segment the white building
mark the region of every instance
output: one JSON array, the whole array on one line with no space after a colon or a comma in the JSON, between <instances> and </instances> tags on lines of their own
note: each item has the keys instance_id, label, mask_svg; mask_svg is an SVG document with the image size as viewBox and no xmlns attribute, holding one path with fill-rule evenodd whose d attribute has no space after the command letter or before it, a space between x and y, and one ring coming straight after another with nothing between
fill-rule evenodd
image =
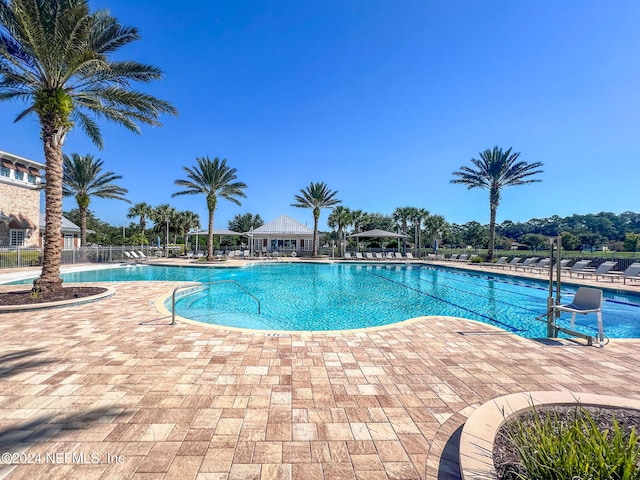
<instances>
[{"instance_id":1,"label":"white building","mask_svg":"<svg viewBox=\"0 0 640 480\"><path fill-rule=\"evenodd\" d=\"M253 249L256 254L276 251L285 254L291 254L295 251L297 255L311 255L313 248L313 230L291 218L284 215L248 233L249 237L253 237Z\"/></svg>"}]
</instances>

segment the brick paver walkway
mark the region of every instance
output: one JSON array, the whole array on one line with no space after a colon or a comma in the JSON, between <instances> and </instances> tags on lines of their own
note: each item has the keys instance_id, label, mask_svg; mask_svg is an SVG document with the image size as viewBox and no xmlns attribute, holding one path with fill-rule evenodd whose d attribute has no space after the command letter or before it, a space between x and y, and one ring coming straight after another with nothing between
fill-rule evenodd
<instances>
[{"instance_id":1,"label":"brick paver walkway","mask_svg":"<svg viewBox=\"0 0 640 480\"><path fill-rule=\"evenodd\" d=\"M279 336L226 330L187 324L173 326L154 309L153 301L178 284L168 282L116 284L117 295L95 303L43 311L0 315L0 451L13 453L10 465L0 465L0 478L21 479L47 478L232 479L379 479L458 478L455 440L466 417L480 404L503 394L536 390L565 390L616 395L640 399L640 341L612 341L605 349L575 345L547 345L497 331L478 323L452 318L429 318L384 329L336 334L294 334Z\"/></svg>"}]
</instances>

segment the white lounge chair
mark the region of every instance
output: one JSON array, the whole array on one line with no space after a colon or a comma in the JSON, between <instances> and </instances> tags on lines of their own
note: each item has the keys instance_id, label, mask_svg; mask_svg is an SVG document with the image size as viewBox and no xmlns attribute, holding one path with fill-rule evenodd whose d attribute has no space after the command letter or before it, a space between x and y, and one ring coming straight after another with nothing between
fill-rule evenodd
<instances>
[{"instance_id":1,"label":"white lounge chair","mask_svg":"<svg viewBox=\"0 0 640 480\"><path fill-rule=\"evenodd\" d=\"M395 258L398 259L403 259L402 253L400 252L395 252Z\"/></svg>"},{"instance_id":2,"label":"white lounge chair","mask_svg":"<svg viewBox=\"0 0 640 480\"><path fill-rule=\"evenodd\" d=\"M410 260L414 260L414 257L411 252L407 252L405 255L406 259Z\"/></svg>"},{"instance_id":3,"label":"white lounge chair","mask_svg":"<svg viewBox=\"0 0 640 480\"><path fill-rule=\"evenodd\" d=\"M148 260L149 257L145 255L142 251L137 251L139 257L144 261Z\"/></svg>"},{"instance_id":4,"label":"white lounge chair","mask_svg":"<svg viewBox=\"0 0 640 480\"><path fill-rule=\"evenodd\" d=\"M602 302L603 292L599 289L588 287L579 287L574 297L573 301L569 304L556 306L555 309L560 312L569 312L572 314L571 321L571 327L574 328L575 319L577 314L581 314L596 313L598 321L599 343L602 348L604 345L604 338L602 316Z\"/></svg>"},{"instance_id":5,"label":"white lounge chair","mask_svg":"<svg viewBox=\"0 0 640 480\"><path fill-rule=\"evenodd\" d=\"M365 259L368 260L375 260L375 258L371 252L365 252Z\"/></svg>"},{"instance_id":6,"label":"white lounge chair","mask_svg":"<svg viewBox=\"0 0 640 480\"><path fill-rule=\"evenodd\" d=\"M390 260L394 259L395 258L393 253L391 252L387 252L385 256L385 259Z\"/></svg>"},{"instance_id":7,"label":"white lounge chair","mask_svg":"<svg viewBox=\"0 0 640 480\"><path fill-rule=\"evenodd\" d=\"M356 254L355 255L357 260L364 260L364 258L361 252L356 252Z\"/></svg>"},{"instance_id":8,"label":"white lounge chair","mask_svg":"<svg viewBox=\"0 0 640 480\"><path fill-rule=\"evenodd\" d=\"M375 255L375 259L378 260L383 260L384 258L382 254L378 252L376 252Z\"/></svg>"}]
</instances>

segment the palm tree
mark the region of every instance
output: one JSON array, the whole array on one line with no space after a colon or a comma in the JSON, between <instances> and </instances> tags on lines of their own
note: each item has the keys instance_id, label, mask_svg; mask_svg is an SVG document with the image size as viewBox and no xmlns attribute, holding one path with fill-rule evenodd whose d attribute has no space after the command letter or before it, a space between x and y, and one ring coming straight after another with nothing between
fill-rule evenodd
<instances>
[{"instance_id":1,"label":"palm tree","mask_svg":"<svg viewBox=\"0 0 640 480\"><path fill-rule=\"evenodd\" d=\"M403 234L406 234L408 228L408 224L409 220L417 215L417 209L414 207L397 207L392 214L393 220L400 225ZM406 250L406 238L403 237L403 250Z\"/></svg>"},{"instance_id":2,"label":"palm tree","mask_svg":"<svg viewBox=\"0 0 640 480\"><path fill-rule=\"evenodd\" d=\"M134 205L129 209L127 214L127 218L132 218L139 217L140 230L143 235L145 234L146 224L147 219L151 218L153 214L153 209L150 205L145 202L141 202Z\"/></svg>"},{"instance_id":3,"label":"palm tree","mask_svg":"<svg viewBox=\"0 0 640 480\"><path fill-rule=\"evenodd\" d=\"M243 190L248 186L241 182L235 182L237 169L228 167L225 159L216 158L212 161L207 157L196 158L197 165L193 167L183 167L189 179L180 179L175 181L175 185L187 188L185 190L174 193L172 197L180 195L204 194L206 198L209 220L208 224L207 257L209 261L214 260L213 248L214 214L219 196L238 205L242 204L236 197L247 197Z\"/></svg>"},{"instance_id":4,"label":"palm tree","mask_svg":"<svg viewBox=\"0 0 640 480\"><path fill-rule=\"evenodd\" d=\"M434 245L436 240L441 239L442 235L445 230L447 224L445 218L441 215L430 215L424 220L427 234L431 245ZM437 253L436 248L434 248L434 253Z\"/></svg>"},{"instance_id":5,"label":"palm tree","mask_svg":"<svg viewBox=\"0 0 640 480\"><path fill-rule=\"evenodd\" d=\"M346 249L346 240L344 237L345 231L348 226L352 224L353 220L353 216L351 210L342 206L336 206L332 211L328 218L328 224L330 228L337 230L337 235L339 243L339 248L338 255L343 257Z\"/></svg>"},{"instance_id":6,"label":"palm tree","mask_svg":"<svg viewBox=\"0 0 640 480\"><path fill-rule=\"evenodd\" d=\"M105 10L90 12L87 0L0 0L0 100L21 100L27 103L27 108L16 116L16 122L34 113L38 118L46 166L45 209L45 235L41 276L34 281L34 292L50 292L63 288L60 276L63 166L62 146L68 134L76 122L98 147L102 148L102 139L96 118L112 121L138 133L140 124L161 125L157 120L161 113L177 114L177 110L169 103L132 89L132 83L137 81L148 82L161 77L161 71L155 67L131 61L109 60L110 55L139 38L137 29L122 25Z\"/></svg>"},{"instance_id":7,"label":"palm tree","mask_svg":"<svg viewBox=\"0 0 640 480\"><path fill-rule=\"evenodd\" d=\"M511 148L505 151L495 146L492 150L488 149L480 153L480 159L473 158L471 162L475 168L464 166L452 174L457 177L450 182L466 185L468 189L479 188L489 189L490 216L487 261L491 261L494 255L496 211L500 201L500 193L503 187L520 185L542 181L531 177L542 172L539 168L544 164L540 162L529 163L518 160L520 153L511 153Z\"/></svg>"},{"instance_id":8,"label":"palm tree","mask_svg":"<svg viewBox=\"0 0 640 480\"><path fill-rule=\"evenodd\" d=\"M299 208L311 208L313 212L314 222L314 229L312 257L318 257L318 226L321 209L331 207L342 202L334 198L338 191L330 191L325 182L311 182L309 186L305 189L300 189L301 195L294 195L296 202L290 205Z\"/></svg>"},{"instance_id":9,"label":"palm tree","mask_svg":"<svg viewBox=\"0 0 640 480\"><path fill-rule=\"evenodd\" d=\"M83 156L74 153L70 156L63 155L63 197L75 196L80 213L81 245L86 245L87 213L91 197L120 200L130 203L124 196L129 192L125 189L112 183L122 177L111 172L102 173L102 166L104 162L100 159L96 159L89 154Z\"/></svg>"},{"instance_id":10,"label":"palm tree","mask_svg":"<svg viewBox=\"0 0 640 480\"><path fill-rule=\"evenodd\" d=\"M177 212L175 220L177 225L181 231L184 241L184 253L186 256L189 237L189 233L192 228L196 228L199 224L199 215L191 211L183 211Z\"/></svg>"},{"instance_id":11,"label":"palm tree","mask_svg":"<svg viewBox=\"0 0 640 480\"><path fill-rule=\"evenodd\" d=\"M409 220L414 228L414 240L415 244L416 256L420 257L421 237L421 231L423 222L426 221L429 216L429 211L423 208L414 208L410 213Z\"/></svg>"},{"instance_id":12,"label":"palm tree","mask_svg":"<svg viewBox=\"0 0 640 480\"><path fill-rule=\"evenodd\" d=\"M260 226L264 225L264 221L258 213L254 215L250 213L244 214L238 214L233 217L228 223L228 229L232 231L239 232L248 232L253 229L259 228Z\"/></svg>"},{"instance_id":13,"label":"palm tree","mask_svg":"<svg viewBox=\"0 0 640 480\"><path fill-rule=\"evenodd\" d=\"M163 239L165 243L165 251L168 246L169 226L172 222L176 214L176 210L168 204L161 204L153 210L152 218L159 232L162 232L162 228L164 228L164 234Z\"/></svg>"}]
</instances>

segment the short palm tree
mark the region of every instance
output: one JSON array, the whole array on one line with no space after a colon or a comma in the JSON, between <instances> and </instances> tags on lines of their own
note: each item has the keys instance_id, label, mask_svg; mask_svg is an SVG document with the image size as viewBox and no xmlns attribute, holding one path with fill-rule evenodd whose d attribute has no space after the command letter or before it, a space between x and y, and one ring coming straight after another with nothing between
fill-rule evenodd
<instances>
[{"instance_id":1,"label":"short palm tree","mask_svg":"<svg viewBox=\"0 0 640 480\"><path fill-rule=\"evenodd\" d=\"M414 208L410 213L409 220L414 228L415 255L420 256L420 248L422 244L421 237L421 233L423 222L425 222L430 215L429 211L423 208Z\"/></svg>"},{"instance_id":2,"label":"short palm tree","mask_svg":"<svg viewBox=\"0 0 640 480\"><path fill-rule=\"evenodd\" d=\"M164 229L164 235L162 239L165 242L165 250L168 246L169 232L169 228L175 217L177 212L174 207L168 204L161 204L154 208L152 215L152 218L159 233Z\"/></svg>"},{"instance_id":3,"label":"short palm tree","mask_svg":"<svg viewBox=\"0 0 640 480\"><path fill-rule=\"evenodd\" d=\"M128 211L127 216L129 218L134 218L139 217L140 230L143 235L145 234L146 226L146 221L152 217L153 213L153 209L150 205L145 202L135 203Z\"/></svg>"},{"instance_id":4,"label":"short palm tree","mask_svg":"<svg viewBox=\"0 0 640 480\"><path fill-rule=\"evenodd\" d=\"M80 214L81 245L86 245L87 213L91 197L120 200L131 203L125 197L128 190L112 183L122 177L112 172L102 172L103 161L89 154L82 156L73 152L72 156L63 155L63 197L74 196L77 202Z\"/></svg>"},{"instance_id":5,"label":"short palm tree","mask_svg":"<svg viewBox=\"0 0 640 480\"><path fill-rule=\"evenodd\" d=\"M402 234L406 234L408 227L408 223L411 219L417 215L418 208L413 207L397 207L392 214L393 220L401 226ZM403 237L403 250L406 250L406 239L407 238Z\"/></svg>"},{"instance_id":6,"label":"short palm tree","mask_svg":"<svg viewBox=\"0 0 640 480\"><path fill-rule=\"evenodd\" d=\"M466 185L468 189L479 188L489 189L490 216L487 261L491 261L494 255L496 211L500 201L500 194L503 187L514 186L542 181L531 177L542 172L539 168L544 164L540 162L529 163L518 160L520 153L511 153L511 148L505 151L496 146L492 150L488 149L480 153L480 159L473 158L471 162L475 168L464 166L452 174L458 178L452 179L451 183Z\"/></svg>"},{"instance_id":7,"label":"short palm tree","mask_svg":"<svg viewBox=\"0 0 640 480\"><path fill-rule=\"evenodd\" d=\"M342 202L334 198L338 191L331 191L324 182L311 182L307 188L300 191L301 195L295 195L296 202L290 205L300 208L309 208L313 210L314 225L313 244L312 257L318 257L318 226L321 209L332 207Z\"/></svg>"},{"instance_id":8,"label":"short palm tree","mask_svg":"<svg viewBox=\"0 0 640 480\"><path fill-rule=\"evenodd\" d=\"M342 206L336 206L329 215L328 222L329 227L337 231L339 250L338 252L339 256L344 256L346 248L346 240L345 236L347 227L351 225L353 221L353 216L350 209Z\"/></svg>"},{"instance_id":9,"label":"short palm tree","mask_svg":"<svg viewBox=\"0 0 640 480\"><path fill-rule=\"evenodd\" d=\"M177 213L176 218L177 224L180 228L183 237L184 243L184 254L187 255L187 248L189 241L189 232L194 228L199 225L199 215L191 211L181 211Z\"/></svg>"},{"instance_id":10,"label":"short palm tree","mask_svg":"<svg viewBox=\"0 0 640 480\"><path fill-rule=\"evenodd\" d=\"M183 167L187 175L187 179L180 179L175 181L175 185L187 188L171 195L174 197L180 195L203 194L206 198L209 220L208 224L207 257L210 261L214 259L213 248L214 214L217 206L218 196L239 205L241 204L237 197L246 197L244 191L246 184L237 181L236 169L228 167L225 159L216 158L212 161L207 157L196 158L197 165L193 167Z\"/></svg>"},{"instance_id":11,"label":"short palm tree","mask_svg":"<svg viewBox=\"0 0 640 480\"><path fill-rule=\"evenodd\" d=\"M16 122L34 113L38 118L46 166L45 209L45 235L41 276L34 281L34 291L49 292L63 288L60 276L62 204L63 155L62 146L68 133L76 123L99 148L103 145L96 118L112 121L135 132L139 131L139 124L160 125L157 119L162 113L177 114L176 109L168 103L133 89L132 82L148 82L161 77L161 71L155 67L131 61L110 60L109 56L139 38L137 29L121 25L106 10L90 12L88 0L0 0L0 100L23 100L28 107L17 116Z\"/></svg>"}]
</instances>

